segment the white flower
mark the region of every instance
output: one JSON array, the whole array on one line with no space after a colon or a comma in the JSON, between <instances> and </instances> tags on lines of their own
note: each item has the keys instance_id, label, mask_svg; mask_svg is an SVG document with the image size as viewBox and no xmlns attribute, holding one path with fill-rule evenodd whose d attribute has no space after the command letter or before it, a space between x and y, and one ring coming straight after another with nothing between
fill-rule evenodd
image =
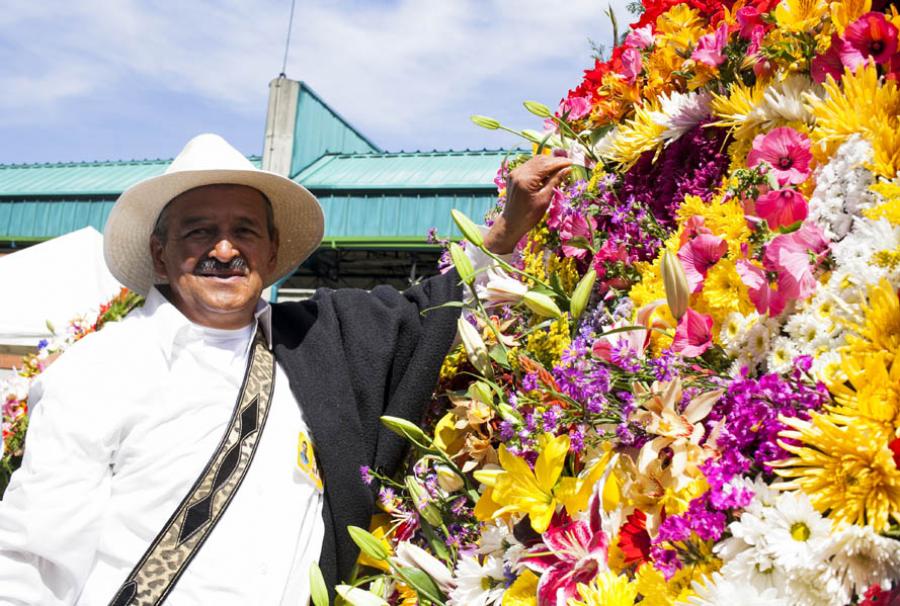
<instances>
[{"instance_id":1,"label":"white flower","mask_svg":"<svg viewBox=\"0 0 900 606\"><path fill-rule=\"evenodd\" d=\"M458 562L455 573L456 577L456 587L450 592L448 602L449 606L487 606L493 604L499 604L505 590L505 578L502 559L492 556L486 556L482 564L476 556L463 556Z\"/></svg>"},{"instance_id":2,"label":"white flower","mask_svg":"<svg viewBox=\"0 0 900 606\"><path fill-rule=\"evenodd\" d=\"M851 231L843 240L833 245L832 250L839 269L870 284L879 282L884 276L895 286L900 285L900 263L894 262L893 258L900 250L900 226L894 226L884 218L875 221L865 218L856 218Z\"/></svg>"},{"instance_id":3,"label":"white flower","mask_svg":"<svg viewBox=\"0 0 900 606\"><path fill-rule=\"evenodd\" d=\"M820 353L814 358L810 373L815 379L826 382L837 378L840 371L842 358L838 352L833 350Z\"/></svg>"},{"instance_id":4,"label":"white flower","mask_svg":"<svg viewBox=\"0 0 900 606\"><path fill-rule=\"evenodd\" d=\"M688 598L688 602L676 602L676 604L687 604L699 606L789 606L788 602L783 599L773 587L760 592L750 584L739 578L727 578L715 571L705 585L695 580L692 585L696 595Z\"/></svg>"},{"instance_id":5,"label":"white flower","mask_svg":"<svg viewBox=\"0 0 900 606\"><path fill-rule=\"evenodd\" d=\"M845 592L850 595L862 593L868 586L878 584L884 589L891 587L900 579L900 542L878 535L868 526L849 525L833 534L827 550L828 556L831 556L831 567Z\"/></svg>"},{"instance_id":6,"label":"white flower","mask_svg":"<svg viewBox=\"0 0 900 606\"><path fill-rule=\"evenodd\" d=\"M748 328L754 324L758 318L758 313L752 312L746 316L738 312L732 312L726 318L721 328L719 338L720 342L727 353L732 356L739 355L742 349Z\"/></svg>"},{"instance_id":7,"label":"white flower","mask_svg":"<svg viewBox=\"0 0 900 606\"><path fill-rule=\"evenodd\" d=\"M786 595L791 606L843 606L850 601L850 596L843 592L841 585L831 570L827 565L821 564L815 567L799 568L790 574L781 591Z\"/></svg>"},{"instance_id":8,"label":"white flower","mask_svg":"<svg viewBox=\"0 0 900 606\"><path fill-rule=\"evenodd\" d=\"M782 124L786 122L805 122L812 125L814 118L809 107L804 101L803 95L821 90L820 86L812 83L806 76L794 75L779 83L768 86L764 93L762 102L751 111L748 120L766 125Z\"/></svg>"},{"instance_id":9,"label":"white flower","mask_svg":"<svg viewBox=\"0 0 900 606\"><path fill-rule=\"evenodd\" d=\"M660 137L668 144L677 139L701 122L710 116L709 106L710 96L708 92L695 92L683 93L677 92L663 93L658 99L660 103L660 111L652 112L652 117L655 122L666 129Z\"/></svg>"},{"instance_id":10,"label":"white flower","mask_svg":"<svg viewBox=\"0 0 900 606\"><path fill-rule=\"evenodd\" d=\"M362 589L346 585L337 585L335 588L336 593L351 606L388 606L387 602L378 596Z\"/></svg>"},{"instance_id":11,"label":"white flower","mask_svg":"<svg viewBox=\"0 0 900 606\"><path fill-rule=\"evenodd\" d=\"M758 364L764 360L768 354L772 335L769 327L766 322L758 321L747 331L744 350L748 357L753 361L754 365Z\"/></svg>"},{"instance_id":12,"label":"white flower","mask_svg":"<svg viewBox=\"0 0 900 606\"><path fill-rule=\"evenodd\" d=\"M803 492L792 491L783 493L777 497L771 515L767 515L768 528L766 539L776 563L790 574L800 568L805 569L819 566L824 560L832 523L812 507L807 496Z\"/></svg>"},{"instance_id":13,"label":"white flower","mask_svg":"<svg viewBox=\"0 0 900 606\"><path fill-rule=\"evenodd\" d=\"M529 289L527 285L511 276L498 266L491 266L486 272L484 283L476 282L476 290L480 299L489 307L519 303Z\"/></svg>"},{"instance_id":14,"label":"white flower","mask_svg":"<svg viewBox=\"0 0 900 606\"><path fill-rule=\"evenodd\" d=\"M397 544L394 561L402 566L407 566L420 569L431 577L444 592L450 589L454 584L452 572L439 560L421 548L408 542L404 541Z\"/></svg>"},{"instance_id":15,"label":"white flower","mask_svg":"<svg viewBox=\"0 0 900 606\"><path fill-rule=\"evenodd\" d=\"M769 372L784 374L789 373L793 366L793 361L800 353L795 343L789 337L779 336L773 340L766 360Z\"/></svg>"}]
</instances>

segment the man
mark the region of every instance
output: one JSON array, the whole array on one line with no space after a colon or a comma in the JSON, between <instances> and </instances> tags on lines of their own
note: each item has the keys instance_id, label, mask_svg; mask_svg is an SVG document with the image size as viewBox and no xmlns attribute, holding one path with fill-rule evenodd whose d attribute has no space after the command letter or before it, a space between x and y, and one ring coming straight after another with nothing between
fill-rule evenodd
<instances>
[{"instance_id":1,"label":"man","mask_svg":"<svg viewBox=\"0 0 900 606\"><path fill-rule=\"evenodd\" d=\"M190 142L163 175L138 183L120 196L105 228L105 255L111 271L125 286L148 296L144 307L125 320L79 342L36 381L31 399L34 406L22 468L15 473L0 509L0 604L304 604L309 600L309 567L317 561L330 587L350 573L358 552L346 532L347 524L366 526L373 509L373 494L357 477L362 464L393 471L401 461L404 444L378 424L384 414L419 420L455 330L456 313L452 308L420 312L462 296L454 271L401 293L382 286L371 291L323 291L303 303L270 305L260 299L261 290L294 270L319 244L323 231L322 211L312 194L288 179L258 170L217 135L201 135ZM517 241L543 216L553 189L565 175L568 160L540 157L518 169L510 184L507 208L485 237L488 248L499 254L511 252Z\"/></svg>"}]
</instances>

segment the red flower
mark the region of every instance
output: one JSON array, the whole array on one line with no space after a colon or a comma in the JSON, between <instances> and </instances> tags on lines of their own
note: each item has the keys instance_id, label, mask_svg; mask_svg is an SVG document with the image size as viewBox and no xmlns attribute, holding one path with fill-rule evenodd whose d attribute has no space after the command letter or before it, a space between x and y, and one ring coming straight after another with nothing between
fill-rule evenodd
<instances>
[{"instance_id":1,"label":"red flower","mask_svg":"<svg viewBox=\"0 0 900 606\"><path fill-rule=\"evenodd\" d=\"M844 33L844 39L846 43L841 50L841 57L845 66L854 68L871 57L877 64L886 63L897 50L898 46L898 30L892 23L886 20L884 14L876 12L870 12L865 14L847 28Z\"/></svg>"},{"instance_id":2,"label":"red flower","mask_svg":"<svg viewBox=\"0 0 900 606\"><path fill-rule=\"evenodd\" d=\"M618 545L624 556L625 565L648 562L650 558L651 538L646 529L646 515L638 508L633 513L627 517L627 521L620 530Z\"/></svg>"}]
</instances>

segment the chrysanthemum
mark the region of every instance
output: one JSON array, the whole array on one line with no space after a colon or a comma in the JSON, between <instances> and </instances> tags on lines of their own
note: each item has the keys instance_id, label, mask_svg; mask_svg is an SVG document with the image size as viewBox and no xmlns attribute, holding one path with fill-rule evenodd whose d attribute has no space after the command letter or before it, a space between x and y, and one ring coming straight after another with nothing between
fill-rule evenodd
<instances>
[{"instance_id":1,"label":"chrysanthemum","mask_svg":"<svg viewBox=\"0 0 900 606\"><path fill-rule=\"evenodd\" d=\"M840 371L836 378L829 377L829 388L834 396L836 403L831 409L836 421L846 423L870 423L881 426L885 432L892 432L896 427L900 427L900 359L896 358L891 362L888 357L888 352L882 352L864 357L856 357L845 352L841 359Z\"/></svg>"},{"instance_id":2,"label":"chrysanthemum","mask_svg":"<svg viewBox=\"0 0 900 606\"><path fill-rule=\"evenodd\" d=\"M895 586L900 577L900 542L879 535L867 526L850 525L842 528L831 537L827 555L831 560L830 565L847 595L860 595L869 585L879 585L883 587Z\"/></svg>"},{"instance_id":3,"label":"chrysanthemum","mask_svg":"<svg viewBox=\"0 0 900 606\"><path fill-rule=\"evenodd\" d=\"M884 352L889 364L900 349L900 300L896 289L886 279L875 285L870 286L868 290L868 301L861 306L862 319L858 322L849 325L849 331L846 335L847 349L856 357L863 357Z\"/></svg>"},{"instance_id":4,"label":"chrysanthemum","mask_svg":"<svg viewBox=\"0 0 900 606\"><path fill-rule=\"evenodd\" d=\"M852 423L848 425L838 424L830 415L813 413L809 421L792 418L782 417L781 421L793 429L781 432L782 437L796 441L800 444L779 443L792 457L778 463L776 472L787 480L781 485L787 489L799 489L806 493L814 507L835 521L872 526L878 533L886 528L890 520L900 521L900 473L888 445L892 438L890 433L867 424Z\"/></svg>"},{"instance_id":5,"label":"chrysanthemum","mask_svg":"<svg viewBox=\"0 0 900 606\"><path fill-rule=\"evenodd\" d=\"M779 596L774 587L761 592L747 582L737 578L726 579L721 573L713 573L711 578L705 580L705 582L694 581L693 588L696 594L685 603L696 606L720 606L724 605L733 606L788 606L788 602L783 598Z\"/></svg>"},{"instance_id":6,"label":"chrysanthemum","mask_svg":"<svg viewBox=\"0 0 900 606\"><path fill-rule=\"evenodd\" d=\"M770 350L766 360L769 372L784 374L792 371L794 358L799 355L799 351L796 345L791 339L784 337L778 337L772 342Z\"/></svg>"},{"instance_id":7,"label":"chrysanthemum","mask_svg":"<svg viewBox=\"0 0 900 606\"><path fill-rule=\"evenodd\" d=\"M633 606L637 595L637 587L635 583L629 580L627 576L620 576L610 570L596 577L590 584L578 584L578 590L581 600L572 598L568 602L569 606Z\"/></svg>"},{"instance_id":8,"label":"chrysanthemum","mask_svg":"<svg viewBox=\"0 0 900 606\"><path fill-rule=\"evenodd\" d=\"M615 139L611 142L609 159L627 166L633 164L642 153L659 147L663 142L662 134L666 131L666 126L657 123L654 119L654 115L659 111L659 106L650 101L646 106L635 106L635 116L619 126Z\"/></svg>"},{"instance_id":9,"label":"chrysanthemum","mask_svg":"<svg viewBox=\"0 0 900 606\"><path fill-rule=\"evenodd\" d=\"M716 322L721 322L729 313L737 311L749 314L753 309L747 292L747 288L737 272L735 264L731 259L725 258L720 260L709 270L703 286L703 296Z\"/></svg>"},{"instance_id":10,"label":"chrysanthemum","mask_svg":"<svg viewBox=\"0 0 900 606\"><path fill-rule=\"evenodd\" d=\"M687 195L677 211L679 223L683 224L695 216L702 217L704 226L713 234L724 238L727 243L730 256L737 259L740 255L740 247L749 240L750 233L740 200L733 198L723 200L721 196L715 196L709 202L705 202L697 196Z\"/></svg>"}]
</instances>

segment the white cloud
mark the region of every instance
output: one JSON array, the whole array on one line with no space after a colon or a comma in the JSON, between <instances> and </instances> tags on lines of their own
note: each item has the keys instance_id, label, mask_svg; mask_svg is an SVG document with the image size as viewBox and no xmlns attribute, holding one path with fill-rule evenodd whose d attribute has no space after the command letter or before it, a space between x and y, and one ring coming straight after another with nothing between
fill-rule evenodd
<instances>
[{"instance_id":1,"label":"white cloud","mask_svg":"<svg viewBox=\"0 0 900 606\"><path fill-rule=\"evenodd\" d=\"M512 100L536 99L552 105L580 80L581 70L590 66L588 39L610 40L610 27L597 0L569 0L563 7L541 0L398 0L389 2L298 0L287 74L310 84L326 101L372 138L387 147L417 139L430 146L444 141L485 140L488 133L476 131L466 120L471 113L518 116L521 124L536 125ZM100 113L124 98L123 91L133 88L190 95L254 119L264 112L268 81L280 71L290 1L210 0L173 3L93 0L46 0L33 3L13 3L0 12L0 59L6 67L0 75L0 126L76 119L65 110L73 100L89 101ZM623 0L612 2L621 21L627 21ZM178 111L178 107L160 107L160 112Z\"/></svg>"}]
</instances>

